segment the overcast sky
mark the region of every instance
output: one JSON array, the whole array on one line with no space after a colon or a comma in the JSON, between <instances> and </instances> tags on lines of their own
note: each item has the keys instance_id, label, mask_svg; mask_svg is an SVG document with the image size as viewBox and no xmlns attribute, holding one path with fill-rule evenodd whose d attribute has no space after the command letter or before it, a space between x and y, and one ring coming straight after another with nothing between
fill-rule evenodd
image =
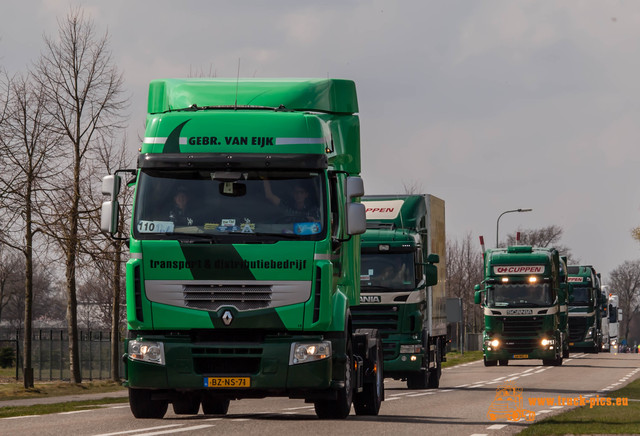
<instances>
[{"instance_id":1,"label":"overcast sky","mask_svg":"<svg viewBox=\"0 0 640 436\"><path fill-rule=\"evenodd\" d=\"M122 72L131 97L129 138L131 150L138 150L137 138L143 135L147 87L151 79L200 75L236 77L239 62L241 77L325 77L353 79L357 85L361 122L363 173L367 194L401 193L406 185L420 186L421 190L446 200L447 237L458 240L470 232L475 241L483 234L488 247L495 246L497 217L506 210L531 207L533 212L507 214L500 219L500 238L518 230L557 225L565 229L562 241L582 263L593 264L607 283L608 274L624 261L640 259L640 244L631 238L630 230L640 224L639 160L640 156L640 1L478 1L346 1L213 1L124 0L92 1L45 0L2 3L0 17L0 65L10 72L24 71L43 49L43 35L57 36L58 19L63 19L71 6L82 6L101 32L108 31L113 57Z\"/></svg>"}]
</instances>

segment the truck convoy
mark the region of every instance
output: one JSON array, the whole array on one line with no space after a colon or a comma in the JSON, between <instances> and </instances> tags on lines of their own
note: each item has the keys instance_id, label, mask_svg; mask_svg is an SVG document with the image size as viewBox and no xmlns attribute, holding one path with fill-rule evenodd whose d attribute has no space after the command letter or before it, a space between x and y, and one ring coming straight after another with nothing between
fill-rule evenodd
<instances>
[{"instance_id":1,"label":"truck convoy","mask_svg":"<svg viewBox=\"0 0 640 436\"><path fill-rule=\"evenodd\" d=\"M445 246L445 205L443 200L431 195L363 196L362 201L366 208L367 229L361 240L361 281L360 306L353 308L354 327L379 329L383 340L385 377L405 380L410 389L438 388L441 371L441 363L445 360L446 349Z\"/></svg>"},{"instance_id":2,"label":"truck convoy","mask_svg":"<svg viewBox=\"0 0 640 436\"><path fill-rule=\"evenodd\" d=\"M567 316L567 294L568 288L566 262L554 248L542 248L520 245L487 250L484 254L484 281L476 286L475 303L483 306L485 325L483 336L484 366L507 365L509 360L532 359L542 359L544 365L562 365L563 357L568 357Z\"/></svg>"},{"instance_id":3,"label":"truck convoy","mask_svg":"<svg viewBox=\"0 0 640 436\"><path fill-rule=\"evenodd\" d=\"M568 270L568 280L572 287L572 296L569 302L569 350L580 350L598 354L601 347L602 329L601 315L603 303L600 282L600 277L593 266L587 265L569 265Z\"/></svg>"},{"instance_id":4,"label":"truck convoy","mask_svg":"<svg viewBox=\"0 0 640 436\"><path fill-rule=\"evenodd\" d=\"M114 236L118 233L120 174L129 175L128 185L135 188L129 242L131 256L126 266L128 336L126 340L125 375L131 411L136 418L162 418L171 402L175 414L197 414L201 405L205 414L226 414L231 400L275 396L303 399L313 404L319 418L346 418L354 404L356 414L377 415L384 394L381 338L375 329L356 330L351 311L360 303L360 236L366 229L365 207L358 201L364 193L360 172L360 149L358 107L354 82L334 79L164 79L150 83L145 136L135 170L121 170L103 179L103 192L111 196L102 209L102 229Z\"/></svg>"}]
</instances>

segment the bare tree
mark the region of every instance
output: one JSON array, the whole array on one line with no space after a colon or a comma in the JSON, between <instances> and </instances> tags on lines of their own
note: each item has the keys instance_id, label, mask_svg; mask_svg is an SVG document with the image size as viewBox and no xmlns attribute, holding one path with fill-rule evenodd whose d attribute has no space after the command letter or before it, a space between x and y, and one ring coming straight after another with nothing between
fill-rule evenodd
<instances>
[{"instance_id":1,"label":"bare tree","mask_svg":"<svg viewBox=\"0 0 640 436\"><path fill-rule=\"evenodd\" d=\"M25 76L17 75L8 82L10 99L8 115L1 129L0 147L4 149L4 161L12 168L11 172L0 174L0 185L4 186L5 196L2 202L14 213L9 222L11 229L3 234L1 242L21 252L25 258L24 295L24 343L23 347L24 359L24 388L33 388L33 369L31 365L31 340L33 297L33 265L35 238L40 229L35 219L38 209L37 198L46 188L46 181L55 174L54 164L56 157L54 153L59 144L60 136L51 130L51 118L46 109L46 104L42 90L37 83L33 81L31 74Z\"/></svg>"},{"instance_id":2,"label":"bare tree","mask_svg":"<svg viewBox=\"0 0 640 436\"><path fill-rule=\"evenodd\" d=\"M610 280L611 292L618 295L619 301L619 308L622 309L623 314L620 331L625 333L620 337L628 338L630 322L636 315L640 309L640 260L634 261L626 261L612 271L609 276Z\"/></svg>"},{"instance_id":3,"label":"bare tree","mask_svg":"<svg viewBox=\"0 0 640 436\"><path fill-rule=\"evenodd\" d=\"M562 227L555 225L548 226L537 229L519 229L515 232L508 235L506 245L515 245L517 242L517 233L520 232L520 245L529 245L537 247L552 247L557 249L562 256L567 256L569 265L579 263L579 259L575 258L568 247L560 244L563 233Z\"/></svg>"},{"instance_id":4,"label":"bare tree","mask_svg":"<svg viewBox=\"0 0 640 436\"><path fill-rule=\"evenodd\" d=\"M12 299L14 299L19 287L17 283L20 277L19 271L23 265L18 252L10 249L0 243L0 320L3 320L3 312Z\"/></svg>"},{"instance_id":5,"label":"bare tree","mask_svg":"<svg viewBox=\"0 0 640 436\"><path fill-rule=\"evenodd\" d=\"M447 287L449 296L461 298L463 303L463 308L464 324L466 328L474 332L481 331L484 325L482 313L480 307L474 304L474 286L482 281L483 277L483 263L482 254L477 244L472 241L471 233L467 233L461 240L447 240L446 262L447 270Z\"/></svg>"},{"instance_id":6,"label":"bare tree","mask_svg":"<svg viewBox=\"0 0 640 436\"><path fill-rule=\"evenodd\" d=\"M419 182L414 180L410 182L402 182L403 188L403 193L409 195L418 194L422 194L424 191L422 184L422 183Z\"/></svg>"},{"instance_id":7,"label":"bare tree","mask_svg":"<svg viewBox=\"0 0 640 436\"><path fill-rule=\"evenodd\" d=\"M110 137L124 127L123 111L128 101L123 95L123 79L112 58L108 46L108 33L98 36L92 20L85 18L81 8L71 9L64 20L59 21L58 40L45 37L45 48L36 64L37 78L42 86L49 103L48 107L53 118L55 131L63 135L70 152L70 171L59 183L58 198L51 198L52 214L49 235L56 240L65 255L66 289L71 381L78 384L83 380L79 363L78 345L76 271L79 253L81 221L89 218L90 212L80 209L83 181L90 176L84 164L90 157L96 145Z\"/></svg>"}]
</instances>

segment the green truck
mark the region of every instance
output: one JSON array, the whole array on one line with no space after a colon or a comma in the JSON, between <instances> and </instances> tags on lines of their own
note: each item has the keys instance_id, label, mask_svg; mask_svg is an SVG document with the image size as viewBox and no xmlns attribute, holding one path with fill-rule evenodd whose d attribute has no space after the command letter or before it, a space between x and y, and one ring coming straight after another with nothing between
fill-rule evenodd
<instances>
[{"instance_id":1,"label":"green truck","mask_svg":"<svg viewBox=\"0 0 640 436\"><path fill-rule=\"evenodd\" d=\"M385 376L406 381L410 389L438 388L441 371L441 363L445 360L447 339L445 284L446 271L445 232L445 202L433 195L379 195L362 197L362 202L366 207L367 229L361 240L361 285L360 306L353 309L354 323L357 327L378 329L383 339Z\"/></svg>"},{"instance_id":2,"label":"green truck","mask_svg":"<svg viewBox=\"0 0 640 436\"><path fill-rule=\"evenodd\" d=\"M569 285L567 281L566 260L553 248L542 248L520 245L487 250L484 254L484 279L481 285L476 285L475 303L483 306L485 325L483 336L484 366L508 365L509 360L532 359L542 359L544 365L562 365L563 357L568 357L567 316L567 302Z\"/></svg>"},{"instance_id":3,"label":"green truck","mask_svg":"<svg viewBox=\"0 0 640 436\"><path fill-rule=\"evenodd\" d=\"M568 265L568 280L572 287L571 297L569 301L568 311L569 319L569 350L579 350L597 354L601 347L603 331L602 324L602 315L604 302L600 284L600 277L592 265Z\"/></svg>"},{"instance_id":4,"label":"green truck","mask_svg":"<svg viewBox=\"0 0 640 436\"><path fill-rule=\"evenodd\" d=\"M364 192L360 171L359 120L355 84L347 79L164 79L150 82L146 129L136 169L124 169L103 178L103 193L111 196L103 205L101 228L110 235L118 235L120 178L124 175L135 190L129 236L130 259L126 266L127 325L125 378L131 411L136 418L162 418L171 402L175 414L198 414L226 414L231 400L275 396L298 398L314 404L319 418L346 418L353 405L357 414L377 415L384 394L381 338L375 329L355 329L350 310L360 302L360 236L366 229L365 208L359 201Z\"/></svg>"}]
</instances>

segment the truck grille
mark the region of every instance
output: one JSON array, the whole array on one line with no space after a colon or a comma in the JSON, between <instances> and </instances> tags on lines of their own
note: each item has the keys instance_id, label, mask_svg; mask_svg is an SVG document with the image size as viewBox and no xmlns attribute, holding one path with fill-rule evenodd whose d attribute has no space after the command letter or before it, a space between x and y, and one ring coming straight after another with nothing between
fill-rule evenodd
<instances>
[{"instance_id":1,"label":"truck grille","mask_svg":"<svg viewBox=\"0 0 640 436\"><path fill-rule=\"evenodd\" d=\"M186 285L183 292L185 307L214 311L218 310L221 306L233 306L240 310L253 310L269 307L272 295L272 290L270 286L249 285L245 286L221 285Z\"/></svg>"},{"instance_id":2,"label":"truck grille","mask_svg":"<svg viewBox=\"0 0 640 436\"><path fill-rule=\"evenodd\" d=\"M536 348L539 348L539 339L535 338L529 338L525 339L504 339L503 349L507 350L509 353L516 354L529 354L533 352Z\"/></svg>"},{"instance_id":3,"label":"truck grille","mask_svg":"<svg viewBox=\"0 0 640 436\"><path fill-rule=\"evenodd\" d=\"M586 329L587 325L587 317L569 317L569 340L573 342L577 342L582 341L585 334Z\"/></svg>"},{"instance_id":4,"label":"truck grille","mask_svg":"<svg viewBox=\"0 0 640 436\"><path fill-rule=\"evenodd\" d=\"M359 305L351 308L353 319L353 329L364 328L371 328L378 329L384 335L398 332L398 307L393 305Z\"/></svg>"},{"instance_id":5,"label":"truck grille","mask_svg":"<svg viewBox=\"0 0 640 436\"><path fill-rule=\"evenodd\" d=\"M399 332L398 307L394 305L359 305L351 308L353 319L353 329L366 328L378 329L383 340L390 334ZM398 344L383 341L383 351L384 359L388 360L396 358L399 352Z\"/></svg>"},{"instance_id":6,"label":"truck grille","mask_svg":"<svg viewBox=\"0 0 640 436\"><path fill-rule=\"evenodd\" d=\"M261 364L262 348L243 347L227 348L221 347L209 346L207 347L194 347L192 350L194 370L197 374L205 375L212 374L220 375L225 374L229 375L232 374L238 375L243 374L258 374Z\"/></svg>"},{"instance_id":7,"label":"truck grille","mask_svg":"<svg viewBox=\"0 0 640 436\"><path fill-rule=\"evenodd\" d=\"M543 317L510 317L508 318L503 318L503 332L504 338L513 338L525 336L526 337L537 336L542 333L543 323Z\"/></svg>"}]
</instances>

